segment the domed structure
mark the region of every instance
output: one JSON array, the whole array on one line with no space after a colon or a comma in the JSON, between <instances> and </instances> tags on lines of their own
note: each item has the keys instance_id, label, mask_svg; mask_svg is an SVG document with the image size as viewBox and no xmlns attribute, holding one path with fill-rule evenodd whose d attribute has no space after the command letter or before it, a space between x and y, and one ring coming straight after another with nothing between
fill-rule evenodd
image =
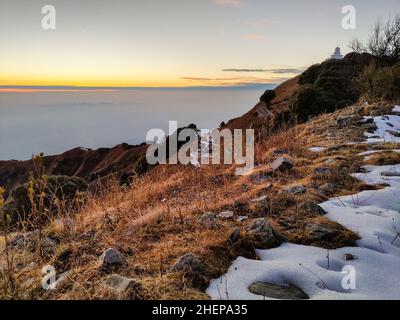
<instances>
[{"instance_id":1,"label":"domed structure","mask_svg":"<svg viewBox=\"0 0 400 320\"><path fill-rule=\"evenodd\" d=\"M338 60L343 59L343 55L341 54L341 50L339 46L337 46L335 50L333 55L331 55L331 57L326 60Z\"/></svg>"}]
</instances>

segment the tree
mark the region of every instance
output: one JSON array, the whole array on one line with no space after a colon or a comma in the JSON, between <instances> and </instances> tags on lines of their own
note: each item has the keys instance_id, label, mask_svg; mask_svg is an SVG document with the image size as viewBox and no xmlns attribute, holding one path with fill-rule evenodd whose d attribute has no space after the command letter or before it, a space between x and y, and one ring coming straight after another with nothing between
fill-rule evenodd
<instances>
[{"instance_id":1,"label":"tree","mask_svg":"<svg viewBox=\"0 0 400 320\"><path fill-rule=\"evenodd\" d=\"M260 97L260 101L265 102L269 106L274 98L275 100L276 94L274 90L266 90L264 94Z\"/></svg>"},{"instance_id":2,"label":"tree","mask_svg":"<svg viewBox=\"0 0 400 320\"><path fill-rule=\"evenodd\" d=\"M367 40L365 43L356 38L350 42L349 47L354 51L358 53L369 53L379 58L381 62L387 62L392 63L396 61L400 58L400 14L398 14L384 22L380 19L376 22L374 27Z\"/></svg>"}]
</instances>

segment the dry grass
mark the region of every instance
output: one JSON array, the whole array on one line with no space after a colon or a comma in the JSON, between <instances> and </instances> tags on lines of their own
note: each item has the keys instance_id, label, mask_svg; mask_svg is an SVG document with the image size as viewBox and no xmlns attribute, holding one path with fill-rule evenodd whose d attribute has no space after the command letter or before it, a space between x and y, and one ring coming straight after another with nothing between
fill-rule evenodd
<instances>
[{"instance_id":1,"label":"dry grass","mask_svg":"<svg viewBox=\"0 0 400 320\"><path fill-rule=\"evenodd\" d=\"M105 288L102 282L106 274L98 269L97 259L105 249L112 247L123 253L129 264L114 271L119 274L138 279L143 286L134 298L141 299L208 299L204 291L210 279L223 275L237 256L255 258L255 244L245 231L251 220L241 222L231 221L219 221L218 230L209 230L199 223L199 217L205 212L219 212L229 209L235 211L236 215L245 214L254 217L266 217L280 235L293 242L310 244L333 248L352 244L357 236L344 228L325 219L303 211L298 206L303 201L322 202L328 198L319 191L320 186L327 183L333 183L339 187L333 196L340 196L358 192L364 185L349 176L362 165L362 158L356 154L367 149L362 145L346 145L348 141L360 139L360 128L338 129L335 125L336 115L322 115L309 123L268 136L264 133L260 133L261 140L256 144L256 161L258 165L253 175L249 177L234 176L234 166L203 166L199 168L178 165L154 167L146 176L134 180L131 189L121 190L116 180L111 182L94 196L90 196L81 211L73 217L73 228L63 228L54 222L45 228L45 234L56 240L58 244L55 252L44 261L28 251L14 251L14 260L22 267L14 269L15 286L13 295L2 294L3 298L56 299L100 299L133 298L117 295ZM205 266L205 275L193 279L185 275L168 272L170 267L178 257L189 252L197 255ZM71 270L66 286L52 292L46 292L40 288L41 268L46 263L56 267L58 273ZM336 227L340 235L329 243L313 242L305 230L310 221ZM269 170L269 163L279 156L289 157L294 161L295 169L288 173L275 174L258 183L251 180L253 176ZM283 188L292 185L304 185L307 189L306 194L292 195L280 192ZM328 175L316 175L314 169L321 166L333 167L336 171ZM233 245L229 240L230 233L237 226L241 231L241 239ZM264 195L268 195L268 202L262 206L256 205L250 201ZM326 146L327 150L320 153L314 153L308 150L311 146ZM268 183L274 184L272 189L264 189ZM273 151L280 150L286 154L279 154ZM236 206L240 201L242 208Z\"/></svg>"}]
</instances>

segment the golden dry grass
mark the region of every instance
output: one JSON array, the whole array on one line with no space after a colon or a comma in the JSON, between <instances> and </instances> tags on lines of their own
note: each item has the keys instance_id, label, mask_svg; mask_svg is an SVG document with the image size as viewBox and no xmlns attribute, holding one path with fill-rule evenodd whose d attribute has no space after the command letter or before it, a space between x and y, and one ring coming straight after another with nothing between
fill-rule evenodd
<instances>
[{"instance_id":1,"label":"golden dry grass","mask_svg":"<svg viewBox=\"0 0 400 320\"><path fill-rule=\"evenodd\" d=\"M339 187L333 196L340 196L355 193L366 186L349 176L363 164L363 159L357 153L367 150L363 144L345 144L350 141L361 141L363 131L359 128L338 129L334 122L339 113L352 111L348 109L329 115L323 115L306 124L283 130L271 136L260 133L261 139L256 146L256 168L252 176L234 176L234 166L203 166L199 168L177 165L155 167L146 175L133 181L132 187L122 191L116 181L112 181L95 196L90 196L82 210L73 216L73 228L62 228L53 222L44 231L58 242L57 250L46 260L26 251L12 253L14 261L20 264L22 268L13 270L14 288L6 290L4 283L0 281L0 297L6 298L51 299L106 299L125 298L109 291L102 282L106 274L98 269L97 259L105 249L112 247L124 254L129 263L117 270L118 274L138 279L143 286L135 299L208 299L204 291L210 279L218 277L225 272L237 256L255 258L254 243L247 235L246 228L251 221L219 221L218 229L209 230L199 223L199 217L205 212L219 212L230 209L242 214L234 205L239 201L247 207L243 214L259 216L250 200L267 194L270 201L263 214L279 233L292 242L318 245L333 248L352 244L357 237L353 233L337 225L340 235L330 243L313 243L304 229L309 222L317 222L332 226L332 222L300 210L298 205L304 201L322 202L328 198L318 190L320 186L327 183L333 183ZM197 255L206 267L204 276L195 279L179 274L169 272L169 268L178 257L189 252ZM54 265L59 273L71 270L67 284L60 289L52 292L46 292L40 288L41 266L47 264ZM292 172L277 174L257 184L251 177L269 170L269 163L279 156L273 150L286 150L284 156L292 159L295 165ZM307 193L299 195L281 193L282 187L301 185L307 187ZM232 231L238 226L242 233L240 240L233 245L228 239ZM336 168L330 175L316 175L314 169L321 166ZM319 153L308 151L311 146L325 146L327 151ZM269 182L273 185L271 190L264 189ZM27 267L31 262L35 265Z\"/></svg>"}]
</instances>

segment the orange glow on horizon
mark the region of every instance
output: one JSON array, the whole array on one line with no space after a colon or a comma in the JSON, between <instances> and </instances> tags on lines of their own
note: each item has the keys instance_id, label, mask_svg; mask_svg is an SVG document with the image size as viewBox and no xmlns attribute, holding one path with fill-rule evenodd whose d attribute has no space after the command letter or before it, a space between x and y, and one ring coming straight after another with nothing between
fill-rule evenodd
<instances>
[{"instance_id":1,"label":"orange glow on horizon","mask_svg":"<svg viewBox=\"0 0 400 320\"><path fill-rule=\"evenodd\" d=\"M33 88L0 88L0 93L25 93L46 92L80 92L84 91L91 92L113 92L117 90L113 89L55 89L37 88L39 89Z\"/></svg>"}]
</instances>

